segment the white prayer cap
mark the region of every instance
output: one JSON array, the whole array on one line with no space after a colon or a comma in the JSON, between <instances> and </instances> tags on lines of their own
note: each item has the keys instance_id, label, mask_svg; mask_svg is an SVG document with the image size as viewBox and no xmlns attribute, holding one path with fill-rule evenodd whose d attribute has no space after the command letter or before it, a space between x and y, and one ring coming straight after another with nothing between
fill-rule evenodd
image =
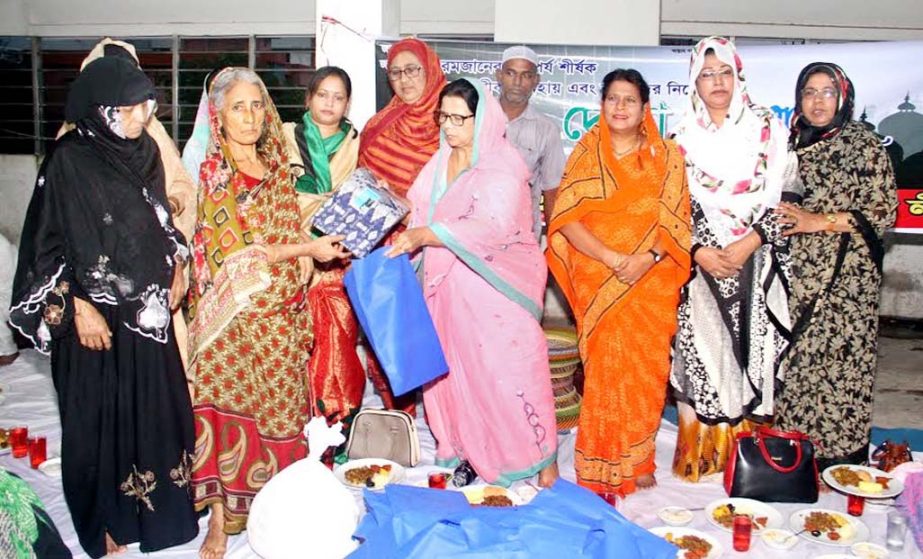
<instances>
[{"instance_id":1,"label":"white prayer cap","mask_svg":"<svg viewBox=\"0 0 923 559\"><path fill-rule=\"evenodd\" d=\"M507 48L503 53L501 63L504 63L509 60L514 59L523 59L528 61L537 66L539 61L537 55L534 50L524 45L518 45Z\"/></svg>"}]
</instances>

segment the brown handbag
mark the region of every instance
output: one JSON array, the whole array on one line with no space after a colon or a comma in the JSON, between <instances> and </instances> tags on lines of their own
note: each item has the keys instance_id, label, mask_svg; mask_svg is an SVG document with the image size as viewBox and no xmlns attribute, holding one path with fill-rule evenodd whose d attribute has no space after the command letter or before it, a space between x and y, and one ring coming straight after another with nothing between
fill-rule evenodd
<instances>
[{"instance_id":1,"label":"brown handbag","mask_svg":"<svg viewBox=\"0 0 923 559\"><path fill-rule=\"evenodd\" d=\"M347 446L348 459L374 458L387 459L407 467L415 466L420 461L420 446L418 434L412 417L405 412L397 410L365 409L358 413L353 421Z\"/></svg>"}]
</instances>

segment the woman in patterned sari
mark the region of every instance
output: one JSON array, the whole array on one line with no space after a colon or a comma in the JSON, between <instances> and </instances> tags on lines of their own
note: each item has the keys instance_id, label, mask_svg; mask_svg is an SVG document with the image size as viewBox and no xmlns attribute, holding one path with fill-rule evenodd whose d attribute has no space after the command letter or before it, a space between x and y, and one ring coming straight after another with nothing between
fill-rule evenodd
<instances>
[{"instance_id":1,"label":"woman in patterned sari","mask_svg":"<svg viewBox=\"0 0 923 559\"><path fill-rule=\"evenodd\" d=\"M895 221L897 205L894 176L889 158L878 137L853 119L854 92L852 83L837 64L817 62L804 67L796 84L796 104L790 141L797 154L805 195L801 206L783 203L778 211L792 227L785 233L792 236L792 289L790 303L794 325L792 345L786 357L786 383L778 404L778 427L799 430L821 443L818 463L821 468L838 463L860 464L867 461L873 403L873 385L877 367L878 314L883 255L882 236Z\"/></svg>"},{"instance_id":2,"label":"woman in patterned sari","mask_svg":"<svg viewBox=\"0 0 923 559\"><path fill-rule=\"evenodd\" d=\"M357 131L346 117L351 97L351 80L343 69L332 65L317 69L308 86L305 111L300 122L286 123L283 127L300 208L303 233L310 235L312 219L317 210L356 168L359 144ZM359 326L344 287L343 280L348 264L345 260L316 265L308 292L308 303L313 321L314 343L309 364L310 405L313 416L324 416L330 424L344 421L344 432L347 436L351 420L361 407L366 375L356 350L359 332Z\"/></svg>"},{"instance_id":3,"label":"woman in patterned sari","mask_svg":"<svg viewBox=\"0 0 923 559\"><path fill-rule=\"evenodd\" d=\"M679 430L673 466L675 476L692 482L724 470L737 433L750 431L754 423L772 420L776 387L782 381L781 356L790 335L787 290L788 241L782 236L782 224L772 210L781 200L798 200L797 159L788 148L786 129L769 108L754 104L749 98L742 64L732 43L723 37L708 37L694 48L690 66L690 82L695 84L688 95L685 115L673 134L684 155L692 205L694 275L682 291L671 381L679 411Z\"/></svg>"},{"instance_id":4,"label":"woman in patterned sari","mask_svg":"<svg viewBox=\"0 0 923 559\"><path fill-rule=\"evenodd\" d=\"M578 344L585 374L584 396L577 433L575 464L578 483L598 493L628 494L655 484L654 471L655 440L664 404L670 365L670 343L675 330L679 291L689 274L690 223L689 201L682 156L674 142L662 139L650 111L648 86L636 69L610 71L604 79L600 122L585 134L569 158L549 227L548 263L577 320Z\"/></svg>"},{"instance_id":5,"label":"woman in patterned sari","mask_svg":"<svg viewBox=\"0 0 923 559\"><path fill-rule=\"evenodd\" d=\"M196 379L194 402L196 449L193 465L193 495L197 509L210 508L209 531L199 554L205 559L218 559L225 553L227 536L244 530L251 502L261 487L276 473L307 454L302 432L308 417L306 376L312 328L297 258L308 256L324 261L347 256L331 236L303 242L296 196L281 129L281 121L260 78L245 68L225 68L212 81L208 103L211 142L201 167L198 218L193 243L193 283L190 294L191 340L190 356Z\"/></svg>"}]
</instances>

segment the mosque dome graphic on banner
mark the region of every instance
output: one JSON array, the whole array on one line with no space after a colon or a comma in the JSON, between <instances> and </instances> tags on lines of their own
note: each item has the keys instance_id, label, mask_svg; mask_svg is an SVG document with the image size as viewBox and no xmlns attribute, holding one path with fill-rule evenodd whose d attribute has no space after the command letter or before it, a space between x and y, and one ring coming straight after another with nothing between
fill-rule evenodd
<instances>
[{"instance_id":1,"label":"mosque dome graphic on banner","mask_svg":"<svg viewBox=\"0 0 923 559\"><path fill-rule=\"evenodd\" d=\"M903 149L904 158L908 158L923 150L923 114L916 112L916 106L910 102L909 92L905 97L904 102L898 105L898 112L888 116L880 121L878 125L878 133L884 136L891 136Z\"/></svg>"}]
</instances>

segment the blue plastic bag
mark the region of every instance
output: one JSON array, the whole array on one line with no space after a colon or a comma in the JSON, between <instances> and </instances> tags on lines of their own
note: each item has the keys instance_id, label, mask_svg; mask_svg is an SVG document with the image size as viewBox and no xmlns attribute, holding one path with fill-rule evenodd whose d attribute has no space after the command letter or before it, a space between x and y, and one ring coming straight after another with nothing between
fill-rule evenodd
<instances>
[{"instance_id":1,"label":"blue plastic bag","mask_svg":"<svg viewBox=\"0 0 923 559\"><path fill-rule=\"evenodd\" d=\"M346 290L360 324L390 382L394 395L404 394L446 373L448 368L437 334L424 299L422 289L406 254L391 259L384 255L389 247L381 247L364 258L354 260L344 279Z\"/></svg>"},{"instance_id":2,"label":"blue plastic bag","mask_svg":"<svg viewBox=\"0 0 923 559\"><path fill-rule=\"evenodd\" d=\"M353 535L362 544L348 559L429 559L434 557L464 559L607 559L615 557L629 559L674 559L678 549L663 539L632 523L596 495L565 480L559 480L552 488L541 491L528 505L507 508L471 507L461 492L395 485L387 485L382 493L365 492L367 514Z\"/></svg>"}]
</instances>

